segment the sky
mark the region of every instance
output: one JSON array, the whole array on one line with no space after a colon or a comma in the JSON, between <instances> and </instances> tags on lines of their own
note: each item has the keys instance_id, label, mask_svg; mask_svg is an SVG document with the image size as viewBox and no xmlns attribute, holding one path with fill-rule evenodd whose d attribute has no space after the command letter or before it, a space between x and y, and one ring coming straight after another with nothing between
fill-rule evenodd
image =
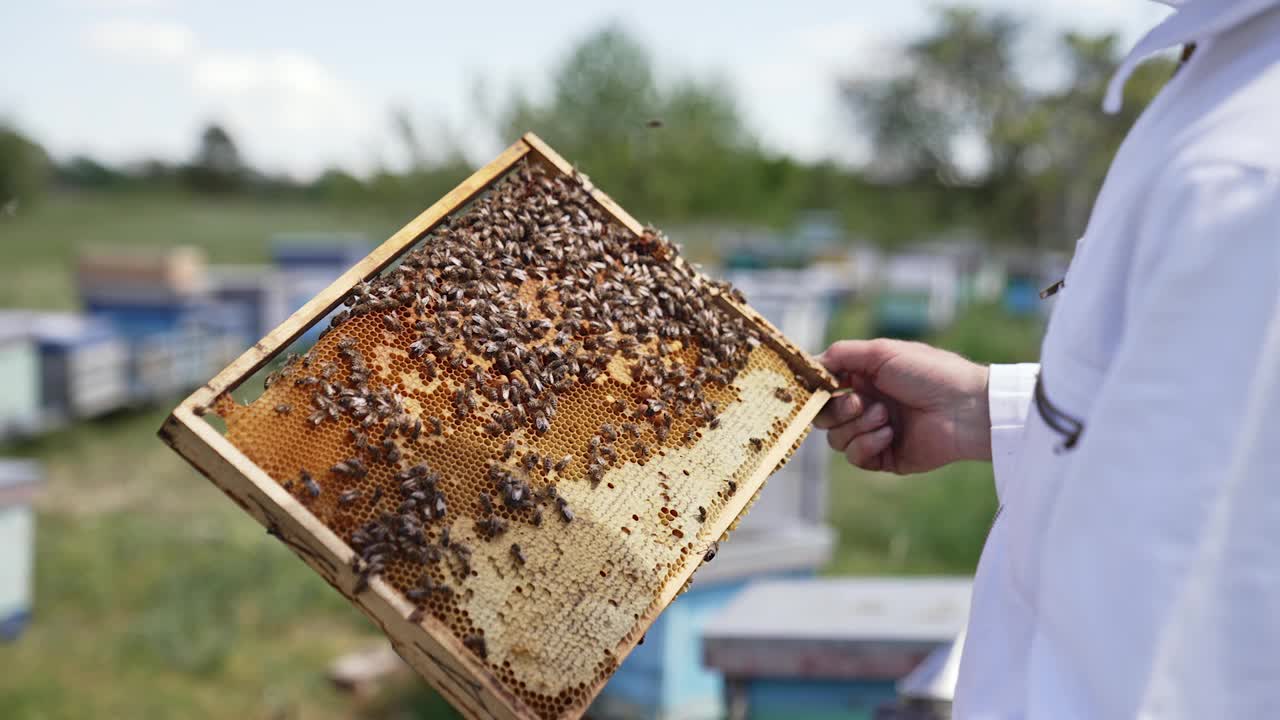
<instances>
[{"instance_id":1,"label":"sky","mask_svg":"<svg viewBox=\"0 0 1280 720\"><path fill-rule=\"evenodd\" d=\"M3 0L0 4L0 114L61 158L82 152L118 164L153 156L176 161L192 156L199 130L211 120L226 125L248 160L258 167L304 179L334 165L359 173L404 162L389 122L393 106L407 110L429 145L459 144L472 162L481 163L515 138L499 138L493 129L495 110L514 88L534 97L546 92L548 73L579 38L607 23L620 22L651 51L661 78L698 77L729 85L749 126L767 147L805 159L848 158L859 146L837 104L835 78L853 74L882 72L892 67L894 47L928 29L934 3L924 0L791 0L783 2L665 0L520 3L492 0L478 2L278 0ZM1034 82L1053 83L1052 36L1061 30L1116 31L1130 44L1168 12L1150 0L969 0L978 8L1014 10L1039 29L1021 58Z\"/></svg>"}]
</instances>

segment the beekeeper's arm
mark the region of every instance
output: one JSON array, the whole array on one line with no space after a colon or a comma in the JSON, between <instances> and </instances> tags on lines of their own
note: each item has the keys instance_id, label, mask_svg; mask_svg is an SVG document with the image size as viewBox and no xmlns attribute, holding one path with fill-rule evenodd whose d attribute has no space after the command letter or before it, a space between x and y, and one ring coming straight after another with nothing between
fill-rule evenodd
<instances>
[{"instance_id":1,"label":"beekeeper's arm","mask_svg":"<svg viewBox=\"0 0 1280 720\"><path fill-rule=\"evenodd\" d=\"M1129 295L1122 308L1123 337L1086 419L1079 445L1049 461L1067 464L1046 530L1037 586L1041 627L1055 655L1033 661L1029 716L1050 716L1063 695L1087 704L1089 717L1137 717L1144 703L1160 717L1267 717L1280 711L1275 652L1280 639L1280 555L1277 551L1280 492L1280 386L1273 380L1278 356L1262 357L1277 323L1277 292L1280 287L1280 180L1275 173L1223 162L1171 169L1141 210L1145 217L1136 247ZM1231 512L1265 514L1270 521L1232 527ZM1239 465L1242 443L1247 444L1247 465ZM1052 377L1045 387L1052 401Z\"/></svg>"}]
</instances>

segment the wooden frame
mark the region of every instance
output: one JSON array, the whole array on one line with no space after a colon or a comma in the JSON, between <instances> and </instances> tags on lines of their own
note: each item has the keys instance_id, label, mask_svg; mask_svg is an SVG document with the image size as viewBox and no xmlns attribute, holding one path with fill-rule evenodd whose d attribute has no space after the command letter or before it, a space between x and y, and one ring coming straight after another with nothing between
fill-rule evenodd
<instances>
[{"instance_id":1,"label":"wooden frame","mask_svg":"<svg viewBox=\"0 0 1280 720\"><path fill-rule=\"evenodd\" d=\"M573 175L573 167L530 132L400 230L175 408L158 432L161 438L374 621L387 635L398 653L466 716L478 718L536 718L531 709L499 684L445 626L429 616L419 625L406 620L414 606L381 578L371 579L368 590L356 595L357 578L350 565L355 551L202 417L220 395L234 390L297 340L309 327L327 316L355 285L380 273L442 220L472 200L526 157ZM799 378L816 390L758 465L759 469L743 486L754 490L788 455L836 386L832 377L753 310L723 293L714 291L717 301L761 328L764 340L784 358ZM665 585L652 611L641 617L637 627L646 628L680 591L698 565L692 564ZM719 538L751 501L753 492L737 493L706 535ZM592 198L624 227L640 236L646 229L606 195L590 187ZM642 633L638 633L615 649L619 663L632 650ZM569 715L580 715L587 706L573 708Z\"/></svg>"}]
</instances>

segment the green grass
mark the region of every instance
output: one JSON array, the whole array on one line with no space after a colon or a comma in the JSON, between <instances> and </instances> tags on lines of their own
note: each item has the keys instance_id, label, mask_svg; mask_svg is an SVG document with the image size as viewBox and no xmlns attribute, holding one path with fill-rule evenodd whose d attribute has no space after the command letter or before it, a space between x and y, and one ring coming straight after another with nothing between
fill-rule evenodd
<instances>
[{"instance_id":1,"label":"green grass","mask_svg":"<svg viewBox=\"0 0 1280 720\"><path fill-rule=\"evenodd\" d=\"M268 201L245 198L213 198L180 193L124 192L116 193L58 194L12 218L0 217L0 240L3 244L5 261L0 267L0 307L74 308L71 265L79 249L97 246L160 246L189 245L204 249L213 263L261 262L267 260L273 233L291 231L342 232L364 233L374 243L382 241L412 218L381 210L362 210L291 201Z\"/></svg>"},{"instance_id":2,"label":"green grass","mask_svg":"<svg viewBox=\"0 0 1280 720\"><path fill-rule=\"evenodd\" d=\"M885 574L972 573L996 508L991 465L984 463L960 463L918 476L902 477L860 470L848 464L843 457L833 453L829 520L838 532L838 544L828 574ZM1035 319L1013 319L992 305L968 308L949 329L925 341L957 351L978 362L1035 361L1043 326ZM829 333L831 339L867 337L870 325L866 304L845 308L833 317Z\"/></svg>"}]
</instances>

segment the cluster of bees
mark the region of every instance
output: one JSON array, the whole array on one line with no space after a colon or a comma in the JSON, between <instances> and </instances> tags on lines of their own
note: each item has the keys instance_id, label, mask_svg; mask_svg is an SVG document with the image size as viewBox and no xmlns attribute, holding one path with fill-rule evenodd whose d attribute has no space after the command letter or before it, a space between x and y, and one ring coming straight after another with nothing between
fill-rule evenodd
<instances>
[{"instance_id":1,"label":"cluster of bees","mask_svg":"<svg viewBox=\"0 0 1280 720\"><path fill-rule=\"evenodd\" d=\"M720 409L706 391L731 385L760 339L754 327L716 302L715 295L737 291L702 278L679 259L673 244L653 230L638 237L608 219L586 192L584 178L554 175L533 164L522 164L463 213L443 221L392 269L350 291L319 343L337 342L337 362L314 363L309 356L292 356L267 384L287 380L311 393L307 422L316 427L343 420L355 454L327 469L337 482L362 478L374 463L394 468L397 490L345 491L337 501L343 509L367 502L373 518L349 532L360 592L394 560L406 560L425 568L417 583L406 592L420 620L427 600L456 592L441 576L459 582L471 574L471 548L449 536L452 522L446 479L422 462L407 468L406 449L421 440L446 436L452 427L475 426L494 441L507 438L500 454L489 461L486 477L491 487L465 503L481 510L473 520L476 537L494 543L507 531L511 517L542 527L545 514L562 523L574 522L574 512L550 481L572 469L596 486L620 460L620 447L642 461L663 446L694 444L701 430L718 428ZM603 423L578 452L557 458L517 450L516 436L542 436L554 429L561 396L621 372L634 392L611 402L614 421ZM372 313L427 383L446 382L451 417L415 416L393 385L384 385L343 325ZM321 486L306 468L298 470L304 498L320 496ZM465 646L485 657L483 636L467 636ZM525 550L512 543L510 562L525 565ZM280 403L275 412L288 415L294 408ZM792 396L781 388L776 397L790 402ZM750 445L758 451L764 442L753 437Z\"/></svg>"}]
</instances>

